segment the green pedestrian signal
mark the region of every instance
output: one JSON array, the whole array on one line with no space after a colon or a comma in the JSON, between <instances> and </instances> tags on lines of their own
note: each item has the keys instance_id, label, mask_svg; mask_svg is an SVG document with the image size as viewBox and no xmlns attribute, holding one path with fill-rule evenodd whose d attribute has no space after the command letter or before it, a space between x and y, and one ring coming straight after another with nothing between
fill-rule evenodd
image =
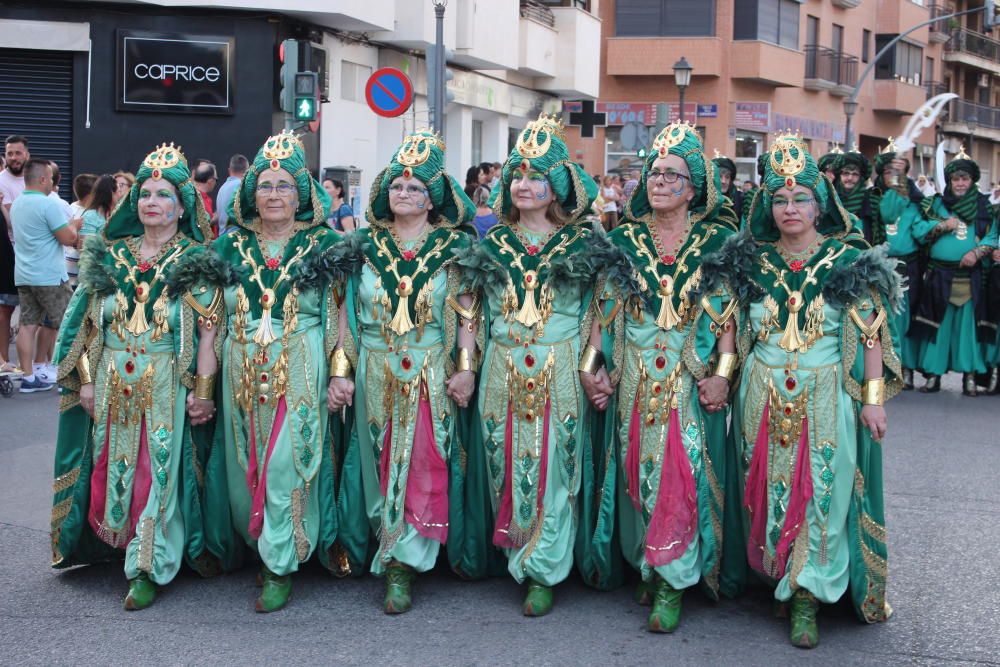
<instances>
[{"instance_id":1,"label":"green pedestrian signal","mask_svg":"<svg viewBox=\"0 0 1000 667\"><path fill-rule=\"evenodd\" d=\"M296 121L311 121L315 119L315 98L299 97L295 101L295 106L294 117Z\"/></svg>"},{"instance_id":2,"label":"green pedestrian signal","mask_svg":"<svg viewBox=\"0 0 1000 667\"><path fill-rule=\"evenodd\" d=\"M643 147L644 148L639 148L636 153L637 157L641 159L644 159L647 155L647 150Z\"/></svg>"}]
</instances>

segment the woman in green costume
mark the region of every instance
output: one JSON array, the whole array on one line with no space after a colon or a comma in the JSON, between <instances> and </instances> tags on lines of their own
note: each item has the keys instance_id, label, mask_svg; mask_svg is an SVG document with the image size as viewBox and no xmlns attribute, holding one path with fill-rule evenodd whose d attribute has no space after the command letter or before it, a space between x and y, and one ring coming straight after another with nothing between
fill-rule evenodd
<instances>
[{"instance_id":1,"label":"woman in green costume","mask_svg":"<svg viewBox=\"0 0 1000 667\"><path fill-rule=\"evenodd\" d=\"M682 592L703 580L712 598L717 596L722 540L722 487L725 446L725 407L735 369L735 316L738 306L726 284L727 268L714 260L723 243L734 231L715 163L706 158L698 132L687 123L673 123L654 139L639 185L626 205L624 223L609 235L604 287L599 296L603 341L595 344L595 355L611 359L607 369L596 372L601 385L607 386L608 372L617 392L608 421L608 438L617 443L618 509L623 554L643 579L636 597L640 604L653 604L647 627L654 632L673 632L679 624Z\"/></svg>"},{"instance_id":2,"label":"woman in green costume","mask_svg":"<svg viewBox=\"0 0 1000 667\"><path fill-rule=\"evenodd\" d=\"M385 614L399 614L411 609L413 578L434 568L442 544L448 543L453 567L461 547L452 538L461 536L461 468L467 455L460 429L460 409L467 407L475 387L475 351L479 317L477 302L461 284L454 253L470 244L468 232L456 228L473 220L476 208L457 182L444 171L445 143L427 130L406 137L387 167L376 176L366 216L371 226L351 234L338 249L342 260L338 271L347 276L345 298L339 310L340 336L334 355L329 403L334 410L353 404L353 424L344 464L341 516L345 516L343 541L353 561L364 561L368 547L368 525L377 538L377 549L371 564L372 573L386 576ZM360 502L369 524L358 527L349 517Z\"/></svg>"},{"instance_id":3,"label":"woman in green costume","mask_svg":"<svg viewBox=\"0 0 1000 667\"><path fill-rule=\"evenodd\" d=\"M743 364L732 425L737 458L742 474L732 471L729 478L742 507L742 521L734 515L726 518L730 538L741 531L747 560L729 563L736 572L745 564L775 588L775 600L791 603L791 643L808 649L818 644L817 603L834 604L848 589L860 617L867 622L885 621L890 611L885 599L887 568L881 480L881 440L887 428L883 400L900 390L900 363L895 351L889 309L899 306L900 280L883 248L861 250L851 246L845 233L853 222L798 135L779 135L769 152L763 192L751 212L748 232L737 237L722 251L727 264L737 267L742 320L737 342Z\"/></svg>"},{"instance_id":4,"label":"woman in green costume","mask_svg":"<svg viewBox=\"0 0 1000 667\"><path fill-rule=\"evenodd\" d=\"M153 603L157 586L169 584L185 559L205 575L217 570L224 550L203 531L203 504L209 497L201 481L208 462L208 442L194 444L191 426L207 421L214 411L210 382L217 365L214 346L221 290L230 272L200 245L211 233L208 219L182 152L172 144L160 146L144 159L128 196L122 199L101 236L89 239L81 259L79 284L61 327L57 349L62 396L56 457L52 522L53 567L61 568L124 556L129 589L124 608L135 611Z\"/></svg>"},{"instance_id":5,"label":"woman in green costume","mask_svg":"<svg viewBox=\"0 0 1000 667\"><path fill-rule=\"evenodd\" d=\"M988 301L983 291L983 266L998 245L998 232L995 212L987 196L980 193L977 184L980 177L980 168L963 150L945 168L946 183L944 193L926 198L923 203L925 221L916 232L918 239L930 245L930 258L924 281L922 295L912 327L913 334L919 341L918 366L928 379L921 391L930 393L940 391L940 376L950 370L963 373L963 395L977 396L975 373L986 373L987 365L983 354L996 339L996 326L984 325L989 319L986 313Z\"/></svg>"},{"instance_id":6,"label":"woman in green costume","mask_svg":"<svg viewBox=\"0 0 1000 667\"><path fill-rule=\"evenodd\" d=\"M227 264L243 268L239 282L226 288L224 302L226 329L222 355L221 412L216 438L226 453L226 471L234 528L262 560L262 590L254 605L257 612L272 612L285 606L291 593L291 575L317 548L325 561L331 548L330 517L336 518L331 476L319 472L328 465L327 359L335 341L336 329L329 318L333 295L320 261L324 251L340 237L325 224L330 205L329 195L307 170L304 148L295 134L283 133L269 138L257 153L230 206L230 217L237 229L212 243L215 251Z\"/></svg>"},{"instance_id":7,"label":"woman in green costume","mask_svg":"<svg viewBox=\"0 0 1000 667\"><path fill-rule=\"evenodd\" d=\"M573 564L577 527L576 499L580 487L582 454L585 444L585 400L575 371L582 342L588 337L593 316L590 304L595 269L588 260L589 229L578 222L596 197L596 186L579 165L570 161L560 122L543 115L521 132L492 194L492 207L501 223L460 260L472 285L483 290L483 314L488 334L479 387L478 407L489 475L494 516L493 543L506 552L508 572L520 583L529 580L522 613L540 617L552 608L552 587L567 577Z\"/></svg>"}]
</instances>

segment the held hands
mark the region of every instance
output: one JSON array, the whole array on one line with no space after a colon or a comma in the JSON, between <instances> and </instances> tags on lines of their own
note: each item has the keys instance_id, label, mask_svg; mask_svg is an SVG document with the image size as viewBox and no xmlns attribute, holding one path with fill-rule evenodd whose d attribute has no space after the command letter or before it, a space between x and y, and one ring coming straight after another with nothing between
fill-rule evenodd
<instances>
[{"instance_id":1,"label":"held hands","mask_svg":"<svg viewBox=\"0 0 1000 667\"><path fill-rule=\"evenodd\" d=\"M329 412L333 412L352 405L355 388L354 382L347 378L337 377L332 377L328 387L327 399Z\"/></svg>"},{"instance_id":2,"label":"held hands","mask_svg":"<svg viewBox=\"0 0 1000 667\"><path fill-rule=\"evenodd\" d=\"M958 226L958 219L951 217L942 222L943 227L946 232L950 232L956 230Z\"/></svg>"},{"instance_id":3,"label":"held hands","mask_svg":"<svg viewBox=\"0 0 1000 667\"><path fill-rule=\"evenodd\" d=\"M95 386L93 382L81 385L79 393L79 397L81 406L90 417L94 418L95 392Z\"/></svg>"},{"instance_id":4,"label":"held hands","mask_svg":"<svg viewBox=\"0 0 1000 667\"><path fill-rule=\"evenodd\" d=\"M197 426L208 422L214 417L215 413L214 401L204 399L196 398L193 393L189 393L186 401L187 411L191 421L191 424Z\"/></svg>"},{"instance_id":5,"label":"held hands","mask_svg":"<svg viewBox=\"0 0 1000 667\"><path fill-rule=\"evenodd\" d=\"M974 266L978 263L979 259L979 255L976 249L973 249L964 254L960 261L960 266L964 268L969 268Z\"/></svg>"},{"instance_id":6,"label":"held hands","mask_svg":"<svg viewBox=\"0 0 1000 667\"><path fill-rule=\"evenodd\" d=\"M886 433L887 427L887 417L884 409L882 406L867 404L862 407L860 416L862 423L869 428L873 438L876 442L880 442Z\"/></svg>"},{"instance_id":7,"label":"held hands","mask_svg":"<svg viewBox=\"0 0 1000 667\"><path fill-rule=\"evenodd\" d=\"M602 411L606 409L608 402L614 391L606 369L602 366L595 375L584 371L579 372L580 381L586 395L591 404L598 410Z\"/></svg>"},{"instance_id":8,"label":"held hands","mask_svg":"<svg viewBox=\"0 0 1000 667\"><path fill-rule=\"evenodd\" d=\"M729 385L729 381L724 377L718 375L714 375L703 379L698 382L699 403L705 408L706 412L714 413L724 409L728 403Z\"/></svg>"},{"instance_id":9,"label":"held hands","mask_svg":"<svg viewBox=\"0 0 1000 667\"><path fill-rule=\"evenodd\" d=\"M458 371L445 381L446 394L455 402L457 406L463 408L467 407L473 393L475 386L475 374L469 370Z\"/></svg>"}]
</instances>

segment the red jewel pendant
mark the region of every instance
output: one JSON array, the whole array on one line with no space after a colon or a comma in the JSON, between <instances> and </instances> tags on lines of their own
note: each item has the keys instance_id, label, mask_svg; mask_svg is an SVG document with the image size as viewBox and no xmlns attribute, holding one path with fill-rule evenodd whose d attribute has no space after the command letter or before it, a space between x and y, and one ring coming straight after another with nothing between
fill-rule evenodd
<instances>
[{"instance_id":1,"label":"red jewel pendant","mask_svg":"<svg viewBox=\"0 0 1000 667\"><path fill-rule=\"evenodd\" d=\"M403 259L407 261L412 261L416 256L416 252L412 250L404 250L402 254Z\"/></svg>"},{"instance_id":2,"label":"red jewel pendant","mask_svg":"<svg viewBox=\"0 0 1000 667\"><path fill-rule=\"evenodd\" d=\"M794 376L787 376L785 383L786 388L790 391L794 390L797 385L797 381Z\"/></svg>"},{"instance_id":3,"label":"red jewel pendant","mask_svg":"<svg viewBox=\"0 0 1000 667\"><path fill-rule=\"evenodd\" d=\"M135 371L135 363L131 360L127 360L124 365L126 373L131 374Z\"/></svg>"},{"instance_id":4,"label":"red jewel pendant","mask_svg":"<svg viewBox=\"0 0 1000 667\"><path fill-rule=\"evenodd\" d=\"M655 360L655 365L658 370L664 370L666 363L666 359L662 356L658 356Z\"/></svg>"},{"instance_id":5,"label":"red jewel pendant","mask_svg":"<svg viewBox=\"0 0 1000 667\"><path fill-rule=\"evenodd\" d=\"M527 247L526 249L528 254L532 256L537 255L539 251L539 247L536 245L533 244L528 246Z\"/></svg>"},{"instance_id":6,"label":"red jewel pendant","mask_svg":"<svg viewBox=\"0 0 1000 667\"><path fill-rule=\"evenodd\" d=\"M265 263L268 269L272 270L276 270L280 265L280 261L276 258L268 258Z\"/></svg>"},{"instance_id":7,"label":"red jewel pendant","mask_svg":"<svg viewBox=\"0 0 1000 667\"><path fill-rule=\"evenodd\" d=\"M790 306L792 306L796 305L797 301L796 297L792 296L793 297L789 297L788 302Z\"/></svg>"},{"instance_id":8,"label":"red jewel pendant","mask_svg":"<svg viewBox=\"0 0 1000 667\"><path fill-rule=\"evenodd\" d=\"M676 262L676 257L672 255L662 255L660 258L661 262L668 265L672 265Z\"/></svg>"},{"instance_id":9,"label":"red jewel pendant","mask_svg":"<svg viewBox=\"0 0 1000 667\"><path fill-rule=\"evenodd\" d=\"M531 275L527 275L525 278L525 282L529 284L533 282L533 278Z\"/></svg>"},{"instance_id":10,"label":"red jewel pendant","mask_svg":"<svg viewBox=\"0 0 1000 667\"><path fill-rule=\"evenodd\" d=\"M404 356L401 360L401 366L405 371L409 371L412 367L412 359L408 356Z\"/></svg>"},{"instance_id":11,"label":"red jewel pendant","mask_svg":"<svg viewBox=\"0 0 1000 667\"><path fill-rule=\"evenodd\" d=\"M794 260L789 264L789 268L794 272L799 272L803 269L804 265L804 261L800 260Z\"/></svg>"},{"instance_id":12,"label":"red jewel pendant","mask_svg":"<svg viewBox=\"0 0 1000 667\"><path fill-rule=\"evenodd\" d=\"M524 360L526 367L531 368L535 365L535 357L531 354L526 354Z\"/></svg>"},{"instance_id":13,"label":"red jewel pendant","mask_svg":"<svg viewBox=\"0 0 1000 667\"><path fill-rule=\"evenodd\" d=\"M145 261L143 261L138 264L138 268L140 272L145 272L149 271L152 267L150 263Z\"/></svg>"}]
</instances>

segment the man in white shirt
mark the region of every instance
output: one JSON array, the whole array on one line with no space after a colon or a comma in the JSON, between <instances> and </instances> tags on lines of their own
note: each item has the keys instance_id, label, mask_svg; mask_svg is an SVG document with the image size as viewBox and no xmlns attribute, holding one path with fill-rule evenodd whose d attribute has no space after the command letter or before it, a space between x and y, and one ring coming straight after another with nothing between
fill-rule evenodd
<instances>
[{"instance_id":1,"label":"man in white shirt","mask_svg":"<svg viewBox=\"0 0 1000 667\"><path fill-rule=\"evenodd\" d=\"M0 205L7 223L7 230L9 237L13 240L13 232L10 223L10 207L17 198L25 189L23 170L25 164L30 158L27 139L20 135L11 135L6 138L4 155L6 166L0 173Z\"/></svg>"}]
</instances>

